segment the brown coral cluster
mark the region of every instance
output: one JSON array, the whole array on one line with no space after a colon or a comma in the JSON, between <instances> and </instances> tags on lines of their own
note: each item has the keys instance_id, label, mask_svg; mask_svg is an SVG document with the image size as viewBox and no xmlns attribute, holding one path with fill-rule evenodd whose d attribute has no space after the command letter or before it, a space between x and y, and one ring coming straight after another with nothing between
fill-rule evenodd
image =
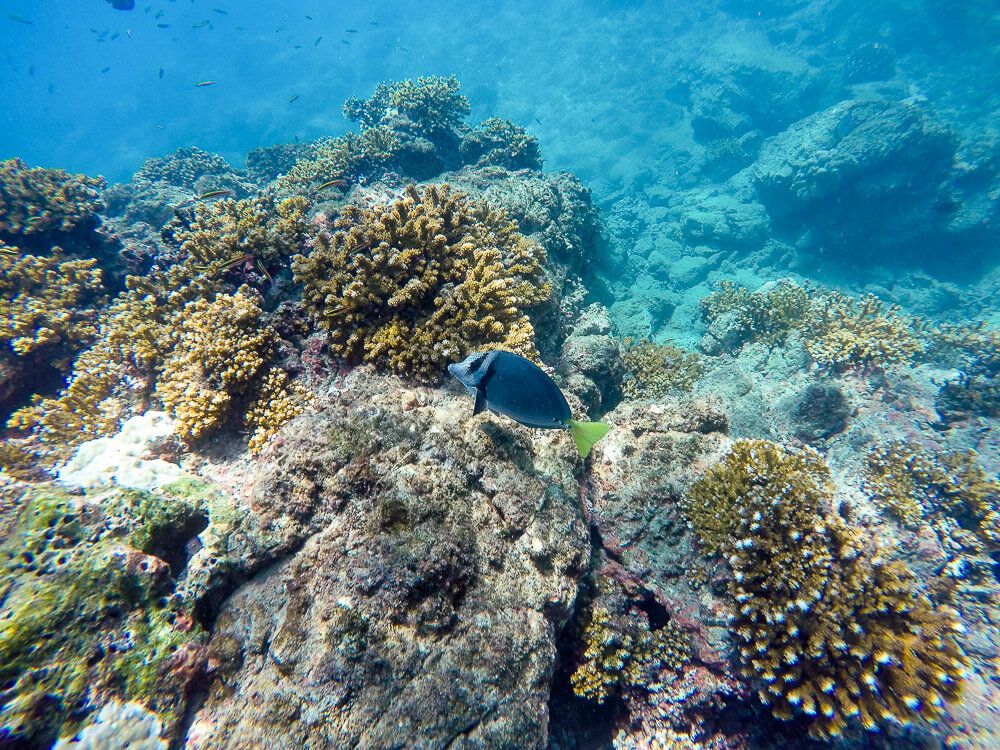
<instances>
[{"instance_id":1,"label":"brown coral cluster","mask_svg":"<svg viewBox=\"0 0 1000 750\"><path fill-rule=\"evenodd\" d=\"M750 292L747 288L730 281L721 281L718 289L701 301L702 313L709 324L727 312L732 314L748 340L760 341L772 346L784 342L790 332L802 326L810 315L810 297L807 290L789 281L781 281L768 288Z\"/></svg>"},{"instance_id":2,"label":"brown coral cluster","mask_svg":"<svg viewBox=\"0 0 1000 750\"><path fill-rule=\"evenodd\" d=\"M780 719L806 718L813 736L837 736L854 719L871 731L884 721L906 722L917 716L930 720L940 717L945 703L959 698L966 660L953 635L961 628L949 609L935 606L919 590L912 574L903 565L888 560L886 551L875 545L864 546L860 533L850 528L834 509L829 471L819 454L810 449L790 450L766 441L739 441L725 459L695 484L687 503L693 526L727 556L732 569L733 629L739 641L744 675L757 684L759 698Z\"/></svg>"},{"instance_id":3,"label":"brown coral cluster","mask_svg":"<svg viewBox=\"0 0 1000 750\"><path fill-rule=\"evenodd\" d=\"M105 184L104 179L71 174L60 169L30 168L21 159L13 158L0 162L0 239L12 242L30 243L39 237L70 233L95 221L95 215L102 207L101 194Z\"/></svg>"},{"instance_id":4,"label":"brown coral cluster","mask_svg":"<svg viewBox=\"0 0 1000 750\"><path fill-rule=\"evenodd\" d=\"M702 373L701 357L671 344L660 344L647 340L634 341L627 338L624 342L623 360L627 374L622 387L626 398L661 398L672 393L690 391Z\"/></svg>"},{"instance_id":5,"label":"brown coral cluster","mask_svg":"<svg viewBox=\"0 0 1000 750\"><path fill-rule=\"evenodd\" d=\"M349 360L371 362L408 377L430 382L441 379L446 365L480 348L499 347L527 355L534 353L534 329L526 311L548 299L550 288L543 275L544 251L518 233L517 226L503 215L441 184L419 190L411 185L399 200L369 209L349 205L335 223L335 234L320 234L310 255L293 258L294 278L303 285L305 306L329 328L331 351Z\"/></svg>"}]
</instances>

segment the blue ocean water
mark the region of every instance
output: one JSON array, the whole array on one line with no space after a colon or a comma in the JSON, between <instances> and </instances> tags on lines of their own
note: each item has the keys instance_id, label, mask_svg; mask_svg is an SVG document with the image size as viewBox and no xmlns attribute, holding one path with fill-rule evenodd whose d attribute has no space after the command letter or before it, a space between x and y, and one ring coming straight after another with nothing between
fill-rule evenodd
<instances>
[{"instance_id":1,"label":"blue ocean water","mask_svg":"<svg viewBox=\"0 0 1000 750\"><path fill-rule=\"evenodd\" d=\"M149 194L127 185L146 160L196 146L240 168L253 148L306 143L360 129L340 109L349 97L370 97L380 82L455 75L471 106L468 124L504 117L538 139L547 177L570 172L593 201L598 227L578 268L581 288L562 287L565 307L550 360L580 409L632 422L634 440L611 437L602 483L581 483L581 498L607 487L608 508L587 518L603 575L634 596L620 621L663 629L662 598L692 559L705 566L683 600L689 631L723 641L724 561L705 563L672 518L662 521L662 496L621 512L613 503L643 497L644 484L677 468L657 466L647 478L641 437L653 419L670 447L678 432L727 435L695 451L677 487L720 458L723 441L767 439L793 450L816 447L831 464L839 497L862 508L849 521L900 555L922 580L941 575L940 591L959 589L954 606L971 634L961 645L971 656L968 699L940 729L891 725L876 741L853 726L842 746L989 748L1000 741L995 660L1000 653L996 532L988 531L1000 516L1000 388L1000 13L995 0L661 0L449 1L354 3L211 0L139 0L127 11L102 0L5 0L0 8L0 160L18 157L29 165L101 176L118 186L101 239L51 235L74 258L99 257L108 296L96 308L125 290L124 274L158 272L185 259L182 240L197 210L262 188L233 178L199 189L165 180ZM678 687L699 718L670 714L673 729L648 728L685 701L657 704L640 691L621 690L627 700L586 708L568 693L565 663L543 669L552 680L550 748L696 747L732 749L829 746L777 722L737 685L734 656L724 668L706 656L700 673ZM306 324L287 255L315 249L307 243L273 262L251 249L220 260L230 303L243 283L253 287L269 331L281 332L280 371L315 388L321 371L338 385L319 389L326 400L343 384L318 334ZM749 301L715 316L704 302L733 282L760 296L792 287L849 319L861 309L884 325L843 358L808 347L809 330L779 335L760 326L776 324ZM726 413L714 422L673 392L648 412L612 411L632 399L621 362L588 362L612 349L620 360L636 341L679 346L702 363L686 388ZM926 449L936 486L921 499L928 522L915 531L872 502L864 474L868 452L891 439ZM248 430L234 409L217 443L180 442L162 456L239 494L260 462L246 451ZM55 397L72 379L72 360L98 337L95 330L56 353L2 372L4 419L36 397ZM349 178L343 195L318 190L321 174L301 193L314 202L311 227L333 232L329 217L356 187L397 198L405 179ZM162 405L159 392L131 362L120 381L136 391L121 417ZM580 610L539 650L579 657ZM193 748L212 747L192 705L171 730ZM546 473L525 457L538 446L500 442L499 455L525 473ZM204 712L206 726L238 725L220 689ZM199 606L206 632L241 579ZM453 395L446 387L406 393L404 412ZM571 198L530 185L553 216L570 225L580 216L550 208ZM533 180L532 174L498 178L493 164L471 165L484 173L466 183L488 192L491 179ZM495 191L531 221L538 218L513 184ZM427 579L462 597L469 580L421 570ZM258 644L261 668L288 676L281 658ZM51 461L24 481L49 481L59 468ZM865 343L900 360L863 360ZM0 546L15 526L0 505ZM173 552L175 562L197 547L192 533ZM90 720L100 707L95 697L72 720ZM50 247L31 247L29 218L21 249L44 255ZM958 455L969 455L982 473L963 473ZM31 440L11 422L4 439ZM317 726L312 705L294 721ZM580 573L580 601L595 594ZM242 409L255 391L245 390L233 400ZM976 503L962 494L973 475ZM395 530L397 509L380 509Z\"/></svg>"}]
</instances>

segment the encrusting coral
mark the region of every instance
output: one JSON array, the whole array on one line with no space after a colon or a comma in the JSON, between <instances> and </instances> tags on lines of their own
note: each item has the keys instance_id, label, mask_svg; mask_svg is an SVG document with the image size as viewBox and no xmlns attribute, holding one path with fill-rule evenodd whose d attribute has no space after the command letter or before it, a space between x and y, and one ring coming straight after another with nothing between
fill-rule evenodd
<instances>
[{"instance_id":1,"label":"encrusting coral","mask_svg":"<svg viewBox=\"0 0 1000 750\"><path fill-rule=\"evenodd\" d=\"M294 279L302 284L305 306L329 328L331 351L347 360L372 362L402 375L429 382L440 380L447 364L483 347L499 347L530 356L534 353L534 330L526 311L546 300L551 292L543 274L544 251L518 233L517 226L502 214L443 185L426 187L421 191L411 185L399 200L367 209L349 205L335 222L335 234L320 234L310 255L293 258Z\"/></svg>"},{"instance_id":2,"label":"encrusting coral","mask_svg":"<svg viewBox=\"0 0 1000 750\"><path fill-rule=\"evenodd\" d=\"M806 718L812 736L835 737L855 718L868 730L876 730L881 721L908 722L916 717L931 720L941 717L945 703L959 698L966 660L953 635L962 629L954 614L945 607L935 607L918 588L915 578L902 564L888 560L886 551L873 544L863 545L861 532L853 529L832 508L833 494L828 467L813 449L792 450L760 440L737 442L730 453L694 485L686 503L690 520L709 548L725 554L732 569L733 629L739 642L743 674L757 684L759 697L778 719Z\"/></svg>"},{"instance_id":3,"label":"encrusting coral","mask_svg":"<svg viewBox=\"0 0 1000 750\"><path fill-rule=\"evenodd\" d=\"M203 635L193 620L190 601L170 607L164 597L172 587L170 566L161 558L163 546L183 546L205 524L202 508L185 500L130 492L107 498L99 505L85 503L44 484L25 488L18 520L0 549L0 568L7 582L0 610L0 679L5 687L0 696L0 745L5 740L48 741L86 716L88 707L112 696L136 699L156 709L169 724L180 719L187 682L170 674L180 655L198 647ZM123 539L118 526L127 515L131 536ZM178 529L186 530L186 536L178 538Z\"/></svg>"},{"instance_id":4,"label":"encrusting coral","mask_svg":"<svg viewBox=\"0 0 1000 750\"><path fill-rule=\"evenodd\" d=\"M674 392L691 390L702 372L701 358L695 353L688 352L681 348L670 344L659 344L646 340L635 342L627 337L624 341L623 361L627 372L623 385L624 395L629 398L660 398Z\"/></svg>"},{"instance_id":5,"label":"encrusting coral","mask_svg":"<svg viewBox=\"0 0 1000 750\"><path fill-rule=\"evenodd\" d=\"M25 246L59 235L65 235L96 224L96 213L102 208L101 193L105 185L104 179L71 174L60 169L30 168L20 159L12 158L0 162L0 239Z\"/></svg>"}]
</instances>

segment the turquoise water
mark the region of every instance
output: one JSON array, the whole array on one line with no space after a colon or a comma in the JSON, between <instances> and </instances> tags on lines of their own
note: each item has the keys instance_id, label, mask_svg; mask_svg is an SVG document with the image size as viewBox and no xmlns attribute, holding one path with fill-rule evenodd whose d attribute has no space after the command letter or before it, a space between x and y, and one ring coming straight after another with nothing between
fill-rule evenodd
<instances>
[{"instance_id":1,"label":"turquoise water","mask_svg":"<svg viewBox=\"0 0 1000 750\"><path fill-rule=\"evenodd\" d=\"M986 750L1000 746L1000 477L1000 11L995 0L781 0L329 3L216 0L139 0L127 11L102 0L6 0L0 8L0 301L6 314L0 358L0 748L41 748L120 721L173 747L543 748L553 750L844 748ZM535 358L568 396L572 416L610 423L588 459L554 437L491 414L472 416L472 399L445 376L447 364L496 346ZM370 122L350 122L341 105L426 75L431 89L453 75L471 110L441 126L424 108L368 101ZM62 227L47 222L66 208L18 183L30 166L104 178ZM484 212L431 234L391 232L416 203L431 214L502 208L529 240L523 247ZM830 581L769 608L768 592L818 554ZM756 590L752 538L762 523L786 545ZM379 128L398 138L391 157L322 139ZM705 472L741 456L752 477L735 494L712 490ZM417 284L378 254L408 246L436 270ZM488 296L468 274L474 258L509 286L521 282L522 297ZM476 125L490 117L511 121L495 152L478 157ZM788 673L780 680L741 646L752 634ZM699 519L694 484L715 500L725 533ZM899 576L911 606L871 605ZM846 692L811 668L843 658ZM824 519L787 533L799 500ZM868 718L862 696L873 682L883 714ZM895 676L911 652L935 664L931 677L912 664ZM874 650L860 621L889 636ZM419 186L449 181L468 198ZM434 315L466 304L469 319ZM823 609L858 590L861 603ZM787 635L760 634L789 617ZM599 669L588 652L608 648Z\"/></svg>"}]
</instances>

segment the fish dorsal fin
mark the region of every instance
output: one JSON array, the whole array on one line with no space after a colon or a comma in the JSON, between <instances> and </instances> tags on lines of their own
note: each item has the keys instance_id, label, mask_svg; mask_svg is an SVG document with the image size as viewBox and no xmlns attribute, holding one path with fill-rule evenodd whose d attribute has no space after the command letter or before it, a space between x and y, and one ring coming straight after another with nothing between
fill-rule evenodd
<instances>
[{"instance_id":1,"label":"fish dorsal fin","mask_svg":"<svg viewBox=\"0 0 1000 750\"><path fill-rule=\"evenodd\" d=\"M487 408L486 398L484 389L478 387L475 392L475 399L473 415L477 415Z\"/></svg>"}]
</instances>

